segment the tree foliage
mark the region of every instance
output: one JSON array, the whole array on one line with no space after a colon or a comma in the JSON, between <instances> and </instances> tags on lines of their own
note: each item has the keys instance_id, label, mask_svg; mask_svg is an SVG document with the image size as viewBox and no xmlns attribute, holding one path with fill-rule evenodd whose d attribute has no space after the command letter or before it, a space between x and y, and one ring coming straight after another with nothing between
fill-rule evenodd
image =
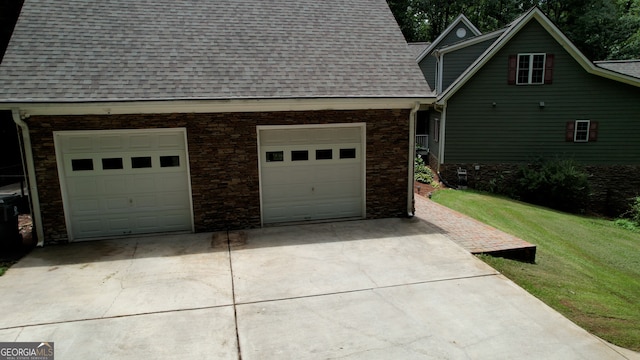
<instances>
[{"instance_id":1,"label":"tree foliage","mask_svg":"<svg viewBox=\"0 0 640 360\"><path fill-rule=\"evenodd\" d=\"M460 14L465 14L473 24L483 32L493 31L507 25L533 6L538 6L574 43L588 58L592 60L640 58L640 0L466 0L461 0L453 2L445 0L387 0L408 42L432 41Z\"/></svg>"}]
</instances>

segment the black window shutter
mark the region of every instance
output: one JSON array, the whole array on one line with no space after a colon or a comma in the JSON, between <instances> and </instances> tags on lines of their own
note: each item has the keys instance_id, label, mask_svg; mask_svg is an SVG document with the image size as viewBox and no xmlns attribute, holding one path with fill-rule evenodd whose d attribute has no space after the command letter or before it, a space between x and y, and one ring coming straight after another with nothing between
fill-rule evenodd
<instances>
[{"instance_id":1,"label":"black window shutter","mask_svg":"<svg viewBox=\"0 0 640 360\"><path fill-rule=\"evenodd\" d=\"M590 122L589 133L589 137L588 141L590 142L594 142L597 141L598 133L598 122L596 121L592 121Z\"/></svg>"},{"instance_id":2,"label":"black window shutter","mask_svg":"<svg viewBox=\"0 0 640 360\"><path fill-rule=\"evenodd\" d=\"M552 84L553 78L554 57L554 55L552 54L548 54L546 55L545 68L545 76L544 83L547 84Z\"/></svg>"},{"instance_id":3,"label":"black window shutter","mask_svg":"<svg viewBox=\"0 0 640 360\"><path fill-rule=\"evenodd\" d=\"M571 121L566 123L566 128L565 141L569 142L573 142L574 140L575 122L573 121Z\"/></svg>"},{"instance_id":4,"label":"black window shutter","mask_svg":"<svg viewBox=\"0 0 640 360\"><path fill-rule=\"evenodd\" d=\"M508 85L515 85L516 83L517 62L517 55L509 55L508 62Z\"/></svg>"}]
</instances>

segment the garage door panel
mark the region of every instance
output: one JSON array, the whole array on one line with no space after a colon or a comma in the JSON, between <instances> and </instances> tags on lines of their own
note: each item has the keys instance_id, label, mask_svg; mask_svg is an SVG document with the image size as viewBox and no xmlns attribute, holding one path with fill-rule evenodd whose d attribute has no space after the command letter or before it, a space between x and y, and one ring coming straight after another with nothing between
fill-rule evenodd
<instances>
[{"instance_id":1,"label":"garage door panel","mask_svg":"<svg viewBox=\"0 0 640 360\"><path fill-rule=\"evenodd\" d=\"M352 182L341 182L337 181L329 184L325 183L321 183L314 186L313 191L314 196L321 200L318 201L333 199L338 199L344 197L360 197L361 188L359 184L356 184Z\"/></svg>"},{"instance_id":2,"label":"garage door panel","mask_svg":"<svg viewBox=\"0 0 640 360\"><path fill-rule=\"evenodd\" d=\"M361 164L348 164L344 165L324 166L315 170L313 176L315 182L330 182L339 179L343 181L360 181L362 174Z\"/></svg>"},{"instance_id":3,"label":"garage door panel","mask_svg":"<svg viewBox=\"0 0 640 360\"><path fill-rule=\"evenodd\" d=\"M181 230L182 227L185 221L189 218L183 214L185 213L176 211L176 212L167 214L162 216L161 220L166 231L170 231Z\"/></svg>"},{"instance_id":4,"label":"garage door panel","mask_svg":"<svg viewBox=\"0 0 640 360\"><path fill-rule=\"evenodd\" d=\"M74 213L80 215L94 215L100 213L100 200L93 198L87 199L79 198L74 200L74 204L73 209Z\"/></svg>"},{"instance_id":5,"label":"garage door panel","mask_svg":"<svg viewBox=\"0 0 640 360\"><path fill-rule=\"evenodd\" d=\"M129 147L133 150L140 150L153 149L154 141L154 136L151 134L137 134L135 135L131 135L128 139L130 143Z\"/></svg>"},{"instance_id":6,"label":"garage door panel","mask_svg":"<svg viewBox=\"0 0 640 360\"><path fill-rule=\"evenodd\" d=\"M351 198L345 198L329 202L321 203L317 205L317 216L321 218L328 218L351 217L359 216L361 213L361 207L358 205L359 197L355 197ZM340 210L336 211L336 206Z\"/></svg>"},{"instance_id":7,"label":"garage door panel","mask_svg":"<svg viewBox=\"0 0 640 360\"><path fill-rule=\"evenodd\" d=\"M270 206L264 209L263 210L265 214L264 222L267 223L288 222L310 220L312 219L312 214L311 205L304 203L289 202L276 206Z\"/></svg>"},{"instance_id":8,"label":"garage door panel","mask_svg":"<svg viewBox=\"0 0 640 360\"><path fill-rule=\"evenodd\" d=\"M86 217L74 222L74 228L77 233L81 236L86 237L96 237L101 235L104 231L102 222L102 218L98 217Z\"/></svg>"},{"instance_id":9,"label":"garage door panel","mask_svg":"<svg viewBox=\"0 0 640 360\"><path fill-rule=\"evenodd\" d=\"M364 171L362 151L363 136L361 127L328 126L319 128L271 129L259 130L260 144L262 214L264 223L272 223L363 216L363 175ZM298 161L293 161L293 151L307 151L308 157ZM341 153L341 149L355 149L355 156ZM283 153L283 157L274 156L279 152Z\"/></svg>"},{"instance_id":10,"label":"garage door panel","mask_svg":"<svg viewBox=\"0 0 640 360\"><path fill-rule=\"evenodd\" d=\"M121 150L124 146L124 140L122 136L118 135L103 135L98 138L98 142L99 146L98 151L111 150Z\"/></svg>"},{"instance_id":11,"label":"garage door panel","mask_svg":"<svg viewBox=\"0 0 640 360\"><path fill-rule=\"evenodd\" d=\"M96 194L98 191L98 185L96 179L92 178L84 177L75 177L68 180L68 193L72 196L83 196Z\"/></svg>"},{"instance_id":12,"label":"garage door panel","mask_svg":"<svg viewBox=\"0 0 640 360\"><path fill-rule=\"evenodd\" d=\"M76 136L76 137L69 139L69 141L65 143L64 152L92 152L94 145L94 139L90 136Z\"/></svg>"},{"instance_id":13,"label":"garage door panel","mask_svg":"<svg viewBox=\"0 0 640 360\"><path fill-rule=\"evenodd\" d=\"M188 209L190 204L189 199L184 197L182 192L167 192L160 194L156 198L158 206L164 209L171 209L169 208L178 209Z\"/></svg>"},{"instance_id":14,"label":"garage door panel","mask_svg":"<svg viewBox=\"0 0 640 360\"><path fill-rule=\"evenodd\" d=\"M64 199L72 237L78 239L158 232L192 230L191 199L184 129L171 130L143 130L76 132L55 132L54 136L59 159L63 159L61 173L61 183L64 187ZM117 159L107 164L103 159ZM80 161L84 162L77 168L72 167Z\"/></svg>"},{"instance_id":15,"label":"garage door panel","mask_svg":"<svg viewBox=\"0 0 640 360\"><path fill-rule=\"evenodd\" d=\"M189 184L183 173L166 173L162 175L155 178L157 183L156 186L159 191L184 190L188 189Z\"/></svg>"},{"instance_id":16,"label":"garage door panel","mask_svg":"<svg viewBox=\"0 0 640 360\"><path fill-rule=\"evenodd\" d=\"M180 149L184 148L184 137L180 134L162 134L157 137L158 141L158 149Z\"/></svg>"},{"instance_id":17,"label":"garage door panel","mask_svg":"<svg viewBox=\"0 0 640 360\"><path fill-rule=\"evenodd\" d=\"M103 194L128 194L129 192L128 182L129 178L124 176L109 176L98 180L101 186L99 186L99 191Z\"/></svg>"},{"instance_id":18,"label":"garage door panel","mask_svg":"<svg viewBox=\"0 0 640 360\"><path fill-rule=\"evenodd\" d=\"M313 191L311 185L307 184L285 184L283 185L275 185L271 186L264 191L263 200L270 202L276 201L277 202L289 200L299 200L306 199L311 196Z\"/></svg>"},{"instance_id":19,"label":"garage door panel","mask_svg":"<svg viewBox=\"0 0 640 360\"><path fill-rule=\"evenodd\" d=\"M157 182L156 178L164 175L158 174L152 175L135 175L130 177L129 179L131 183L127 185L127 193L154 193L159 190L156 184Z\"/></svg>"},{"instance_id":20,"label":"garage door panel","mask_svg":"<svg viewBox=\"0 0 640 360\"><path fill-rule=\"evenodd\" d=\"M137 222L137 228L142 232L152 232L160 226L158 217L154 216L140 216L136 218Z\"/></svg>"},{"instance_id":21,"label":"garage door panel","mask_svg":"<svg viewBox=\"0 0 640 360\"><path fill-rule=\"evenodd\" d=\"M113 215L106 218L108 230L119 233L129 233L131 228L130 221L130 217L126 216L126 217L121 214L119 215Z\"/></svg>"},{"instance_id":22,"label":"garage door panel","mask_svg":"<svg viewBox=\"0 0 640 360\"><path fill-rule=\"evenodd\" d=\"M128 210L132 206L130 197L109 197L103 201L104 205L104 212L108 213L109 212L119 212L123 210Z\"/></svg>"},{"instance_id":23,"label":"garage door panel","mask_svg":"<svg viewBox=\"0 0 640 360\"><path fill-rule=\"evenodd\" d=\"M268 184L303 183L313 181L316 174L313 168L304 166L306 167L290 168L280 167L265 169L263 172L263 181Z\"/></svg>"},{"instance_id":24,"label":"garage door panel","mask_svg":"<svg viewBox=\"0 0 640 360\"><path fill-rule=\"evenodd\" d=\"M148 210L152 211L158 207L159 205L157 200L158 196L157 194L148 194L150 195L145 195L137 196L134 201L134 204L137 210Z\"/></svg>"}]
</instances>

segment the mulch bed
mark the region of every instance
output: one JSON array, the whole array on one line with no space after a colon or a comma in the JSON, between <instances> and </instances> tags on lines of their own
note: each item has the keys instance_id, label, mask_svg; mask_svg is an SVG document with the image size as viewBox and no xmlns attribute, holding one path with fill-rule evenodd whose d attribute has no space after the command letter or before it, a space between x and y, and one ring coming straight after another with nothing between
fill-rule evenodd
<instances>
[{"instance_id":1,"label":"mulch bed","mask_svg":"<svg viewBox=\"0 0 640 360\"><path fill-rule=\"evenodd\" d=\"M414 180L414 191L415 193L425 197L429 197L429 195L439 190L447 188L443 183L439 181L439 177L435 171L433 171L434 175L434 183L438 184L435 188L433 185L419 182Z\"/></svg>"}]
</instances>

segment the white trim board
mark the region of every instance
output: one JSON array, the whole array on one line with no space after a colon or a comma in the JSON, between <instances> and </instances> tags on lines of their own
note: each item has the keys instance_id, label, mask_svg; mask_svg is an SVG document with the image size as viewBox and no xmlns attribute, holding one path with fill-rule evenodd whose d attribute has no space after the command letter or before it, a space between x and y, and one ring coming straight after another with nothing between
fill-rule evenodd
<instances>
[{"instance_id":1,"label":"white trim board","mask_svg":"<svg viewBox=\"0 0 640 360\"><path fill-rule=\"evenodd\" d=\"M22 118L39 115L96 115L152 113L205 113L293 111L386 109L412 109L415 103L428 104L435 102L435 94L429 97L401 98L362 98L348 99L344 98L328 99L260 99L230 100L151 101L110 102L74 103L32 103L26 102L0 103L0 109L19 109Z\"/></svg>"}]
</instances>

